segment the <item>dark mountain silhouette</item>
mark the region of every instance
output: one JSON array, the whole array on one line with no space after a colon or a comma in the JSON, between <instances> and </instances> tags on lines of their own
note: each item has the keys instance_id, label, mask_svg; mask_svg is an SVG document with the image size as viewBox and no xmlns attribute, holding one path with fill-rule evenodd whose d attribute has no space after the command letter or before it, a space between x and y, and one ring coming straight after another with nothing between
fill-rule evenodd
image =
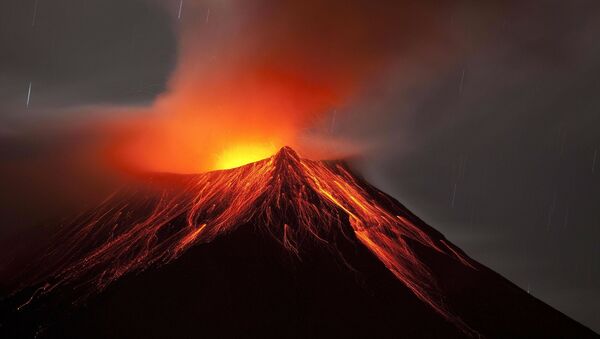
<instances>
[{"instance_id":1,"label":"dark mountain silhouette","mask_svg":"<svg viewBox=\"0 0 600 339\"><path fill-rule=\"evenodd\" d=\"M499 275L473 260L395 200L367 183L339 162L321 162L302 159L291 149L284 148L271 158L235 169L190 176L154 176L153 181L167 182L159 192L136 190L115 195L93 211L83 215L60 232L40 260L14 279L20 283L19 291L2 301L1 337L84 338L306 337L423 338L483 337L498 338L577 338L598 337L595 333L530 295Z\"/></svg>"}]
</instances>

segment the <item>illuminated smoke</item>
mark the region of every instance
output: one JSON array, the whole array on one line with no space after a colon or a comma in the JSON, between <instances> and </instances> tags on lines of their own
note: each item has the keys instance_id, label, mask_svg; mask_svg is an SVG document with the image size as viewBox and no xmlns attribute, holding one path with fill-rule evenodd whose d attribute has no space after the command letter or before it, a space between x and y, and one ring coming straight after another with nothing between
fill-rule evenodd
<instances>
[{"instance_id":1,"label":"illuminated smoke","mask_svg":"<svg viewBox=\"0 0 600 339\"><path fill-rule=\"evenodd\" d=\"M192 173L221 168L261 159L285 145L291 145L314 157L331 156L330 150L351 152L352 146L342 142L331 142L335 147L327 147L326 142L312 143L302 140L307 130L317 125L335 109L353 103L372 80L385 75L390 66L408 58L436 59L451 59L451 55L437 53L444 41L452 39L441 26L451 6L400 3L389 6L370 5L360 1L337 1L190 1L173 3L174 19L179 38L179 53L176 67L170 80L167 92L160 95L149 110L140 113L139 119L130 123L130 129L118 149L119 158L131 165L147 170ZM244 148L243 160L223 163L223 159Z\"/></svg>"}]
</instances>

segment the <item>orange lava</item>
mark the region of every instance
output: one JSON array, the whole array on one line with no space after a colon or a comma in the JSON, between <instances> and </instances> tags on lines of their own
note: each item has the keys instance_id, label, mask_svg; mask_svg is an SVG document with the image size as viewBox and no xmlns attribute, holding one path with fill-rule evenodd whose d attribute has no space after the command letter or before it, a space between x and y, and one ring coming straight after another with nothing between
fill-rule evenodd
<instances>
[{"instance_id":1,"label":"orange lava","mask_svg":"<svg viewBox=\"0 0 600 339\"><path fill-rule=\"evenodd\" d=\"M58 287L74 283L92 286L95 291L101 290L128 272L140 271L152 265L166 263L175 259L192 246L201 245L238 228L252 225L269 234L285 248L299 256L302 251L302 244L309 239L325 246L336 248L332 235L348 229L353 230L356 238L365 246L408 288L420 299L450 321L467 332L469 328L445 306L436 282L423 262L412 251L408 241L417 242L472 268L471 260L442 236L415 217L396 201L353 175L343 164L302 159L291 148L284 148L272 157L234 169L217 171L186 177L184 190L165 190L159 198L134 199L111 197L91 214L83 217L66 230L57 243L69 245L62 248L58 246L52 253L55 266L49 265L49 273L38 281L46 293Z\"/></svg>"}]
</instances>

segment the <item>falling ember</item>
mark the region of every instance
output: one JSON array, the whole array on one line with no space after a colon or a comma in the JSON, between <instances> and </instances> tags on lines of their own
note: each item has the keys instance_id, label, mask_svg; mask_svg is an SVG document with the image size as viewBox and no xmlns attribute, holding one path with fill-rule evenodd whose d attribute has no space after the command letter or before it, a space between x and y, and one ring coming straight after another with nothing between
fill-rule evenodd
<instances>
[{"instance_id":1,"label":"falling ember","mask_svg":"<svg viewBox=\"0 0 600 339\"><path fill-rule=\"evenodd\" d=\"M30 81L28 88L26 100L26 108L29 108L30 104L31 94L32 84Z\"/></svg>"},{"instance_id":2,"label":"falling ember","mask_svg":"<svg viewBox=\"0 0 600 339\"><path fill-rule=\"evenodd\" d=\"M258 231L268 234L290 252L301 257L306 250L302 244L313 242L330 249L332 254L337 253L336 234L354 233L354 241L365 246L417 297L445 318L467 333L473 334L467 325L446 306L436 280L425 263L412 250L409 243L416 242L470 269L476 269L470 259L436 232L413 215L396 201L353 175L343 163L316 161L301 158L290 148L285 147L273 156L238 168L185 176L183 189L167 188L159 195L114 195L91 213L82 217L65 230L56 240L56 247L43 259L41 272L28 284L45 287L34 297L39 297L66 286L87 286L90 293L97 293L127 273L140 271L152 266L167 263L177 258L192 246L200 246L241 227L256 226ZM235 166L271 149L239 147L231 150L231 157L221 163L223 167Z\"/></svg>"},{"instance_id":3,"label":"falling ember","mask_svg":"<svg viewBox=\"0 0 600 339\"><path fill-rule=\"evenodd\" d=\"M177 251L178 252L182 251L188 248L189 244L190 246L206 226L206 224L203 224L190 233L180 241L179 245L176 247Z\"/></svg>"}]
</instances>

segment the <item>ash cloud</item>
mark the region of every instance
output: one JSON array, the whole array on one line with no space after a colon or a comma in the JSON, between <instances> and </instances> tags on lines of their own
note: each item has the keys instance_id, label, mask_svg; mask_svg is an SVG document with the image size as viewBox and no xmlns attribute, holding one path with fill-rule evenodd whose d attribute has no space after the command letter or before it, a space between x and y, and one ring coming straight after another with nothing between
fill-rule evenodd
<instances>
[{"instance_id":1,"label":"ash cloud","mask_svg":"<svg viewBox=\"0 0 600 339\"><path fill-rule=\"evenodd\" d=\"M156 170L190 171L211 169L210 160L216 152L233 144L264 142L278 147L292 145L311 156L323 156L323 150L338 139L305 131L317 126L336 109L351 105L376 80L388 74L390 69L405 70L405 77L412 77L410 66L417 61L432 74L454 62L463 51L460 35L462 23L453 21L463 4L457 3L442 5L424 2L416 4L403 2L385 6L369 4L359 1L255 1L188 1L171 3L171 13L178 25L179 41L177 66L169 82L167 91L159 96L151 108L152 118L140 121L130 145L126 148L125 158L135 159L144 166ZM493 6L482 6L479 15L491 17ZM342 153L352 146L340 142ZM194 159L206 159L206 164Z\"/></svg>"}]
</instances>

